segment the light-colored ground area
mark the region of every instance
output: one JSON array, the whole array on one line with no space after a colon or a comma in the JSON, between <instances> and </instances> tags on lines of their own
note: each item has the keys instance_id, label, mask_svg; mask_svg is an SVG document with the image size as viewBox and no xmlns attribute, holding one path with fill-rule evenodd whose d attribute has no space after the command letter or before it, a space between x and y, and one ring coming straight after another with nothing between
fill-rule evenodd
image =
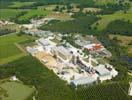
<instances>
[{"instance_id":1,"label":"light-colored ground area","mask_svg":"<svg viewBox=\"0 0 132 100\"><path fill-rule=\"evenodd\" d=\"M0 82L0 100L25 100L34 93L35 89L36 88L30 87L29 86L22 84L24 83L12 81L2 81L4 82Z\"/></svg>"},{"instance_id":2,"label":"light-colored ground area","mask_svg":"<svg viewBox=\"0 0 132 100\"><path fill-rule=\"evenodd\" d=\"M40 51L42 52L38 52L35 54L35 58L36 57L50 69L55 66L57 65L57 63L55 59L56 58L54 58L49 54L44 51Z\"/></svg>"},{"instance_id":3,"label":"light-colored ground area","mask_svg":"<svg viewBox=\"0 0 132 100\"><path fill-rule=\"evenodd\" d=\"M54 18L58 20L73 20L73 18L71 18L70 14L66 13L61 13L53 12L51 13L45 17L49 17Z\"/></svg>"},{"instance_id":4,"label":"light-colored ground area","mask_svg":"<svg viewBox=\"0 0 132 100\"><path fill-rule=\"evenodd\" d=\"M98 12L102 10L99 8L92 8L88 7L90 8L84 8L83 11L85 13L90 11L91 12Z\"/></svg>"}]
</instances>

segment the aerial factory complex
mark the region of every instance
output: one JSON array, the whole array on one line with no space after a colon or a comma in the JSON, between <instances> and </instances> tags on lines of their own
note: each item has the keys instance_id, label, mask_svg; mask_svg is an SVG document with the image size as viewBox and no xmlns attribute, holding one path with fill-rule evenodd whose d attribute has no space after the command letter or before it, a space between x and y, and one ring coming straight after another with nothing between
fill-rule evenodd
<instances>
[{"instance_id":1,"label":"aerial factory complex","mask_svg":"<svg viewBox=\"0 0 132 100\"><path fill-rule=\"evenodd\" d=\"M132 0L0 0L0 100L132 100Z\"/></svg>"},{"instance_id":2,"label":"aerial factory complex","mask_svg":"<svg viewBox=\"0 0 132 100\"><path fill-rule=\"evenodd\" d=\"M36 29L32 29L33 28L24 31L26 34L30 34L39 36L40 37L39 39L35 41L35 44L31 46L27 46L26 49L30 54L40 60L40 62L41 62L54 72L57 76L63 80L67 81L68 84L71 84L75 86L76 87L79 85L85 85L98 84L98 82L102 82L106 80L110 80L118 75L118 73L114 68L113 66L108 63L108 62L103 60L102 58L111 57L112 55L94 36L90 35L88 35L84 37L81 35L75 34L77 35L72 34L73 36L74 38L74 43L76 46L76 47L72 45L67 41L64 39L62 38L66 37L65 38L71 35L71 34L66 34L63 35L59 33L53 33L49 31L44 31Z\"/></svg>"}]
</instances>

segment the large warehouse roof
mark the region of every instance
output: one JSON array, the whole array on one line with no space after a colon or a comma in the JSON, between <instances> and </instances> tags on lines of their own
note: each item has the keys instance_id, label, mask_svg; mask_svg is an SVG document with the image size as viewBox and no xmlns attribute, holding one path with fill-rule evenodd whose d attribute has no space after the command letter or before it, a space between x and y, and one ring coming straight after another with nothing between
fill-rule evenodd
<instances>
[{"instance_id":1,"label":"large warehouse roof","mask_svg":"<svg viewBox=\"0 0 132 100\"><path fill-rule=\"evenodd\" d=\"M69 50L62 46L58 46L57 48L59 52L61 52L63 54L67 55L71 55Z\"/></svg>"},{"instance_id":2,"label":"large warehouse roof","mask_svg":"<svg viewBox=\"0 0 132 100\"><path fill-rule=\"evenodd\" d=\"M44 46L46 46L50 45L50 44L49 40L42 38L41 37L38 41Z\"/></svg>"},{"instance_id":3,"label":"large warehouse roof","mask_svg":"<svg viewBox=\"0 0 132 100\"><path fill-rule=\"evenodd\" d=\"M108 75L110 75L110 71L109 70L105 68L105 66L100 64L100 65L94 68L99 74L99 75L103 76Z\"/></svg>"},{"instance_id":4,"label":"large warehouse roof","mask_svg":"<svg viewBox=\"0 0 132 100\"><path fill-rule=\"evenodd\" d=\"M91 84L97 80L98 79L93 78L95 77L87 76L88 77L84 77L82 78L76 79L70 82L76 86L78 85L82 85Z\"/></svg>"}]
</instances>

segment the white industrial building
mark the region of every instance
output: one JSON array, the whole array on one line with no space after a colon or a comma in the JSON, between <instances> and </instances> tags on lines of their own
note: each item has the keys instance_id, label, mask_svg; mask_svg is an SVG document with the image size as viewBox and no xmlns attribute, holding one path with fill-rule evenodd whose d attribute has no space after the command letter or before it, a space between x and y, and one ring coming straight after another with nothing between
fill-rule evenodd
<instances>
[{"instance_id":1,"label":"white industrial building","mask_svg":"<svg viewBox=\"0 0 132 100\"><path fill-rule=\"evenodd\" d=\"M26 48L27 52L28 52L33 56L39 51L43 51L44 50L42 46L38 46L34 47L27 46Z\"/></svg>"},{"instance_id":2,"label":"white industrial building","mask_svg":"<svg viewBox=\"0 0 132 100\"><path fill-rule=\"evenodd\" d=\"M43 46L43 49L47 52L51 54L52 48L54 48L56 45L57 44L53 42L48 39L41 38L39 39L35 42L39 43L37 44Z\"/></svg>"},{"instance_id":3,"label":"white industrial building","mask_svg":"<svg viewBox=\"0 0 132 100\"><path fill-rule=\"evenodd\" d=\"M87 38L87 40L85 39L81 36L77 36L76 41L75 39L75 43L79 46L83 47L85 45L91 44L92 43L91 39Z\"/></svg>"},{"instance_id":4,"label":"white industrial building","mask_svg":"<svg viewBox=\"0 0 132 100\"><path fill-rule=\"evenodd\" d=\"M72 58L72 55L69 50L62 46L58 46L54 48L53 47L53 52L57 57L58 58L63 61L65 62L69 62Z\"/></svg>"},{"instance_id":5,"label":"white industrial building","mask_svg":"<svg viewBox=\"0 0 132 100\"><path fill-rule=\"evenodd\" d=\"M97 79L91 76L86 76L88 77L84 77L70 81L72 82L70 83L76 87L79 85L90 85L96 82L97 80Z\"/></svg>"},{"instance_id":6,"label":"white industrial building","mask_svg":"<svg viewBox=\"0 0 132 100\"><path fill-rule=\"evenodd\" d=\"M33 57L34 55L34 54L38 52L38 49L34 47L28 47L30 46L26 47L26 49Z\"/></svg>"},{"instance_id":7,"label":"white industrial building","mask_svg":"<svg viewBox=\"0 0 132 100\"><path fill-rule=\"evenodd\" d=\"M129 83L130 85L128 92L128 95L132 96L132 82Z\"/></svg>"},{"instance_id":8,"label":"white industrial building","mask_svg":"<svg viewBox=\"0 0 132 100\"><path fill-rule=\"evenodd\" d=\"M118 76L118 72L112 68L111 67L109 71L109 69L105 67L106 66L101 64L99 65L94 68L99 76L99 78L101 82L105 80L109 80L116 76L117 74Z\"/></svg>"},{"instance_id":9,"label":"white industrial building","mask_svg":"<svg viewBox=\"0 0 132 100\"><path fill-rule=\"evenodd\" d=\"M46 31L35 29L29 29L22 31L27 34L30 34L34 36L45 37L43 38L53 37L54 36L52 32L48 31Z\"/></svg>"}]
</instances>

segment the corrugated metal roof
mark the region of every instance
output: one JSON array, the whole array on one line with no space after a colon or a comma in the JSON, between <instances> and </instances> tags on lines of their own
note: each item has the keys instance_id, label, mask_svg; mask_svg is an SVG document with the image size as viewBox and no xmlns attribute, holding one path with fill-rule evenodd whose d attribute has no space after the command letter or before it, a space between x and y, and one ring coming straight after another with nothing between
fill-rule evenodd
<instances>
[{"instance_id":1,"label":"corrugated metal roof","mask_svg":"<svg viewBox=\"0 0 132 100\"><path fill-rule=\"evenodd\" d=\"M95 78L91 76L86 76L88 77L85 77L77 79L71 81L71 83L75 85L75 86L80 85L90 84L96 81L98 79L95 79Z\"/></svg>"},{"instance_id":2,"label":"corrugated metal roof","mask_svg":"<svg viewBox=\"0 0 132 100\"><path fill-rule=\"evenodd\" d=\"M50 45L50 44L49 40L43 39L45 38L40 38L39 41L41 44L45 46Z\"/></svg>"},{"instance_id":3,"label":"corrugated metal roof","mask_svg":"<svg viewBox=\"0 0 132 100\"><path fill-rule=\"evenodd\" d=\"M36 48L28 47L26 48L28 52L32 54L37 52L38 50Z\"/></svg>"},{"instance_id":4,"label":"corrugated metal roof","mask_svg":"<svg viewBox=\"0 0 132 100\"><path fill-rule=\"evenodd\" d=\"M94 68L101 76L110 75L110 71L107 69L106 69L104 65L100 65Z\"/></svg>"},{"instance_id":5,"label":"corrugated metal roof","mask_svg":"<svg viewBox=\"0 0 132 100\"><path fill-rule=\"evenodd\" d=\"M59 52L60 52L65 55L71 55L69 50L62 46L58 46L57 48Z\"/></svg>"}]
</instances>

